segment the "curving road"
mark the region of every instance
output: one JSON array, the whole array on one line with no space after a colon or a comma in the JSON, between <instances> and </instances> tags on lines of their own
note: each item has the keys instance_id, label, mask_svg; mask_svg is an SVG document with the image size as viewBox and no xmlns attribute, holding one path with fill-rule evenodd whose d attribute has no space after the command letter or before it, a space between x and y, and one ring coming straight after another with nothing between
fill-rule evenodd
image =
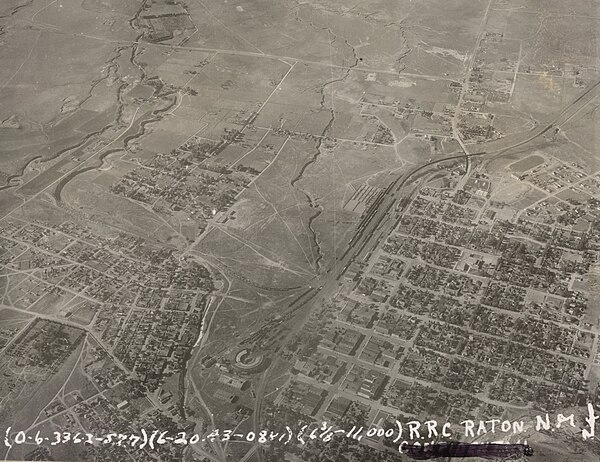
<instances>
[{"instance_id":1,"label":"curving road","mask_svg":"<svg viewBox=\"0 0 600 462\"><path fill-rule=\"evenodd\" d=\"M324 275L320 287L310 289L295 300L291 305L296 315L287 321L292 326L290 332L282 342L282 346L294 334L302 328L303 321L319 303L319 299L327 299L335 295L338 289L340 279L353 261L366 258L395 227L416 188L420 176L425 175L432 166L463 159L469 164L471 158L482 157L491 160L507 155L512 150L526 145L542 136L554 128L558 128L573 118L600 94L600 80L594 84L557 114L552 121L525 134L488 143L483 147L487 148L477 153L467 153L435 160L422 165L393 181L371 205L357 226L354 237L349 241L347 249ZM277 362L276 358L271 365L264 373L257 389L253 421L254 431L260 431L261 416L265 390L273 367ZM256 451L259 461L263 461L262 447L255 445L248 454L252 454ZM411 180L415 187L407 189ZM400 206L393 210L394 205L399 202Z\"/></svg>"}]
</instances>

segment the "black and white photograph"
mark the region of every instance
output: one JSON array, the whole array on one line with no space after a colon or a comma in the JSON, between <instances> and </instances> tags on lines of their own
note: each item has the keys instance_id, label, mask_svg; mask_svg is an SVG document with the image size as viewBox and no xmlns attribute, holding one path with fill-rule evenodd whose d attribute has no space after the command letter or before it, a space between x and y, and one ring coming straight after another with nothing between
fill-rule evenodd
<instances>
[{"instance_id":1,"label":"black and white photograph","mask_svg":"<svg viewBox=\"0 0 600 462\"><path fill-rule=\"evenodd\" d=\"M0 461L123 462L360 462L461 461L600 462L600 0L0 0Z\"/></svg>"}]
</instances>

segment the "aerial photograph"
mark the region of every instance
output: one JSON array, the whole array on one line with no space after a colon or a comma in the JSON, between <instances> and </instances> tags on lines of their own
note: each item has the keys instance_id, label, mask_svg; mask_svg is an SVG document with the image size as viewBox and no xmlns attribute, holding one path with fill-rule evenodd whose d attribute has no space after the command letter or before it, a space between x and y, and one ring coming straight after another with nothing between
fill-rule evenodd
<instances>
[{"instance_id":1,"label":"aerial photograph","mask_svg":"<svg viewBox=\"0 0 600 462\"><path fill-rule=\"evenodd\" d=\"M600 0L0 0L0 461L123 462L409 462L413 460L462 461L600 462Z\"/></svg>"}]
</instances>

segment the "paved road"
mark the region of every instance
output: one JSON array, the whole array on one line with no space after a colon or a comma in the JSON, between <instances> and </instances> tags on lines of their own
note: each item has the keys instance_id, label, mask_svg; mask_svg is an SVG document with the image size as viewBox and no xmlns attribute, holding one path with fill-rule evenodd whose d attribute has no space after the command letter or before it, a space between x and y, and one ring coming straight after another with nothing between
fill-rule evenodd
<instances>
[{"instance_id":1,"label":"paved road","mask_svg":"<svg viewBox=\"0 0 600 462\"><path fill-rule=\"evenodd\" d=\"M420 177L437 165L465 159L469 162L471 158L478 157L493 159L506 155L512 150L526 145L570 120L600 94L600 81L598 81L567 106L548 124L541 126L526 134L484 144L480 152L463 154L435 160L416 168L393 181L371 205L357 226L355 234L344 253L337 258L333 266L322 276L321 285L317 288L312 288L299 297L292 305L300 313L289 321L292 328L286 339L302 328L302 322L319 303L319 299L329 299L337 293L340 281L350 264L354 261L366 260L369 255L391 231L396 225L411 196L415 191ZM254 430L259 431L264 394L272 368L269 368L264 374L257 390L255 409L253 417ZM256 446L259 461L263 460L261 448ZM413 189L407 188L410 184L414 185ZM400 207L393 207L399 203Z\"/></svg>"}]
</instances>

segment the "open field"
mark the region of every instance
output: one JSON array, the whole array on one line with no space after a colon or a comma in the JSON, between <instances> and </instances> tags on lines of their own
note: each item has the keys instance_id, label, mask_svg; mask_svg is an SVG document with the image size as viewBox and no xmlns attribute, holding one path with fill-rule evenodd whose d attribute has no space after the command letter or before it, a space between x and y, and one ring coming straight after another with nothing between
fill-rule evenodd
<instances>
[{"instance_id":1,"label":"open field","mask_svg":"<svg viewBox=\"0 0 600 462\"><path fill-rule=\"evenodd\" d=\"M395 428L397 420L532 419L536 413L576 413L575 422L542 434L531 428L507 439L527 439L540 462L596 461L599 448L579 438L588 401L598 407L600 392L599 202L600 8L599 0L372 0L354 3L341 0L245 0L220 2L153 0L5 0L0 6L0 404L0 418L15 429L76 434L135 433L142 429L204 435L217 428L242 433L241 441L202 440L192 445L160 444L152 451L121 445L18 447L0 456L46 460L145 460L240 462L372 460L399 461L383 437L341 438L299 445L243 437L324 421L346 428Z\"/></svg>"},{"instance_id":2,"label":"open field","mask_svg":"<svg viewBox=\"0 0 600 462\"><path fill-rule=\"evenodd\" d=\"M509 168L513 171L518 173L522 173L542 164L544 162L544 158L537 155L533 155L519 161L515 163L511 164Z\"/></svg>"}]
</instances>

